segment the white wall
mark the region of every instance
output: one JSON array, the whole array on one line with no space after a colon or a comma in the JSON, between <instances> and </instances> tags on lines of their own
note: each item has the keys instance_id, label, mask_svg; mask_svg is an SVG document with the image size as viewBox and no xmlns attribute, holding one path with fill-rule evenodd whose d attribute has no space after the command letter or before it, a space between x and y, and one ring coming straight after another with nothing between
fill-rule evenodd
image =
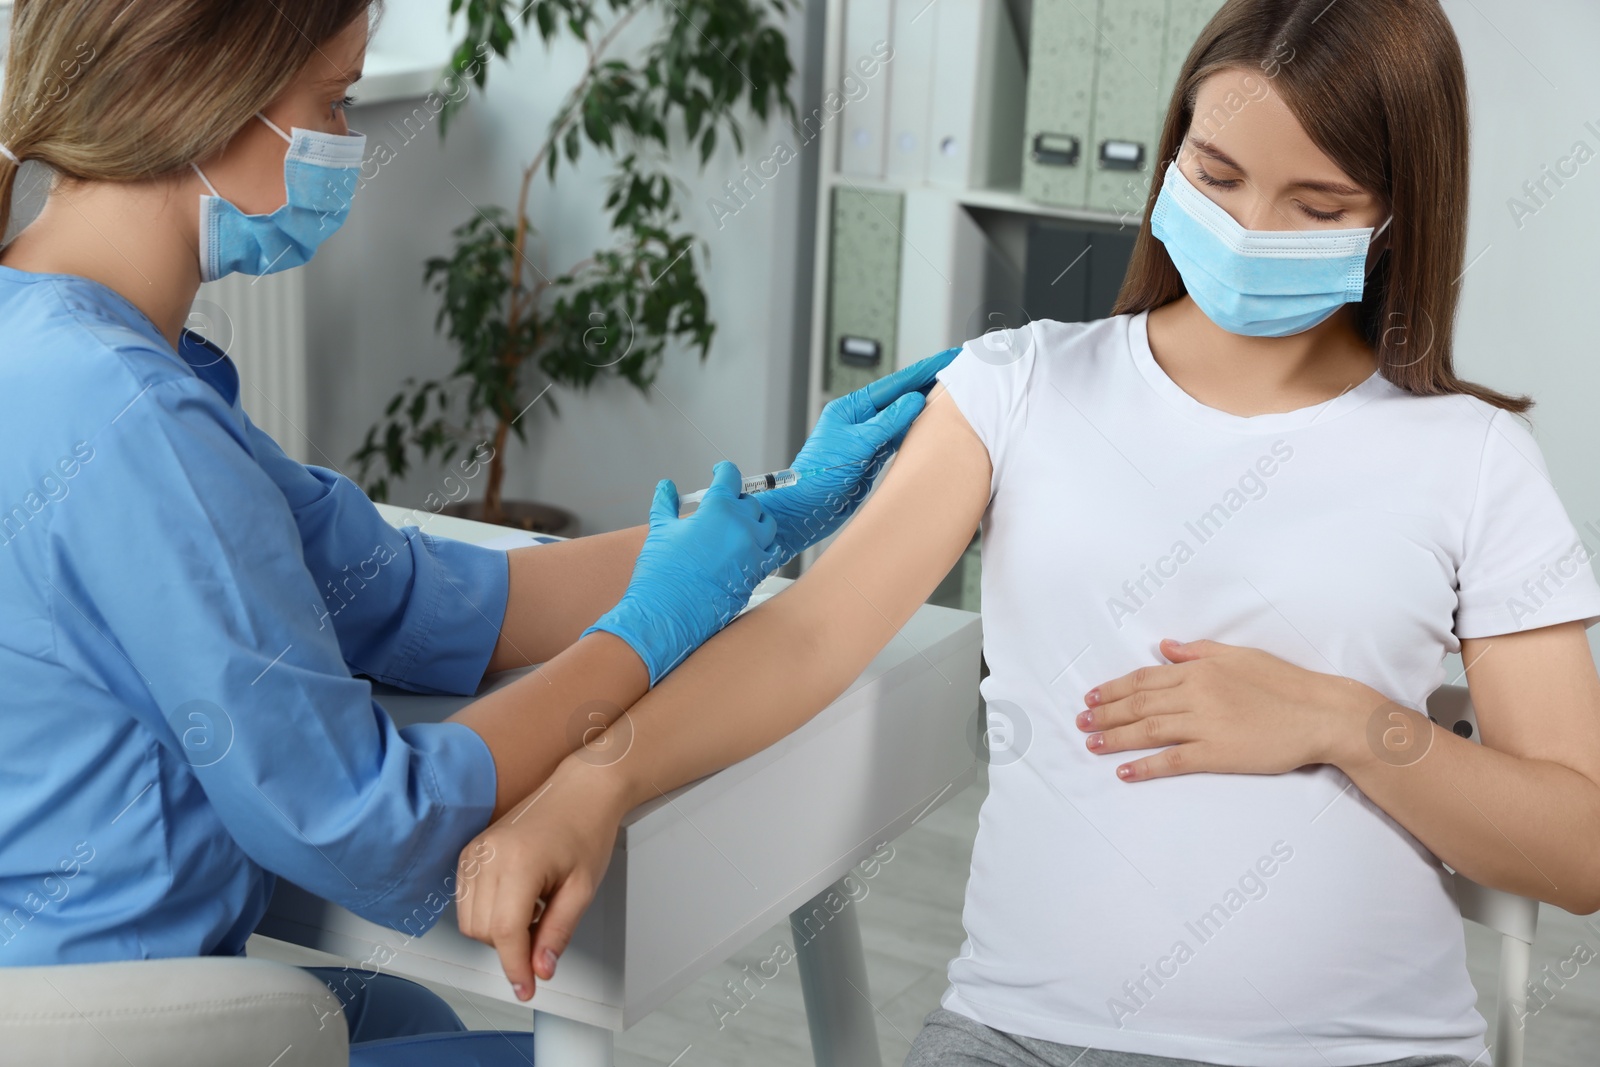
<instances>
[{"instance_id":1,"label":"white wall","mask_svg":"<svg viewBox=\"0 0 1600 1067\"><path fill-rule=\"evenodd\" d=\"M1600 32L1600 5L1590 0L1444 0L1465 51L1475 122L1468 257L1482 255L1464 276L1457 363L1464 376L1538 400L1531 419L1557 488L1592 549L1600 545L1600 492L1591 463L1600 450L1600 362L1593 317L1600 262L1600 157L1589 161L1539 206L1522 189L1583 144L1600 154L1600 67L1592 57ZM751 469L781 465L802 426L799 415L814 176L815 144L719 233L703 203L738 166L725 145L708 168L686 205L712 247L706 278L720 334L704 366L680 351L666 366L660 384L682 413L659 396L647 401L621 384L564 400L561 417L535 420L530 450L518 450L508 489L572 507L591 531L640 522L657 476L699 486L712 462L725 456ZM398 155L364 188L349 226L313 264L310 457L342 467L388 396L407 374L438 374L451 367L452 353L433 331L434 297L422 289L422 262L449 249L449 230L469 216L472 201L511 203L519 160L529 157L579 59L571 48L548 57L536 44L493 70L488 98L474 98L443 147L431 130L405 145L391 126L411 111L409 104L358 108L356 119L369 135L387 139ZM548 241L541 265L565 265L603 239L595 166L538 187L531 214ZM395 49L439 48L448 0L390 0L382 39ZM791 51L802 71L802 103L816 99L820 4L814 0L791 26ZM437 485L433 474L412 478L406 496L417 502ZM1538 211L1518 222L1507 205L1514 196ZM756 152L782 135L776 128L749 137Z\"/></svg>"},{"instance_id":2,"label":"white wall","mask_svg":"<svg viewBox=\"0 0 1600 1067\"><path fill-rule=\"evenodd\" d=\"M578 513L585 533L644 522L655 481L672 476L684 492L704 485L714 462L727 457L750 473L787 464L803 426L797 405L808 314L796 296L809 280L815 147L783 171L720 230L705 201L747 161L767 154L786 128L745 123L749 156L737 157L723 138L702 177L694 166L698 151L685 151L678 172L692 190L683 202L686 223L707 239L709 258L699 260L718 331L708 360L670 348L655 392L647 399L626 383L610 382L585 395L559 390L560 417L540 405L529 414L529 447L513 446L506 493L556 503ZM454 364L454 352L433 330L438 298L423 287L423 261L450 251L450 229L471 218L477 204L513 206L522 163L532 158L560 98L581 72L582 52L568 45L546 54L534 33L509 64L495 59L486 96L475 93L442 144L434 127L408 141L402 125L418 102L357 106L350 121L370 137L369 157L381 137L395 154L360 191L351 220L311 265L312 361L308 459L345 469L362 436L405 376L443 376ZM580 170L559 172L555 187L537 178L529 214L540 234L532 259L550 277L608 242L603 209L605 167L588 151ZM447 0L391 0L375 48L426 50L445 36ZM438 472L413 476L392 499L417 505L440 484ZM805 70L805 13L790 22L791 56Z\"/></svg>"},{"instance_id":3,"label":"white wall","mask_svg":"<svg viewBox=\"0 0 1600 1067\"><path fill-rule=\"evenodd\" d=\"M1482 254L1463 279L1462 307L1457 326L1459 372L1503 391L1531 395L1537 403L1528 416L1548 463L1551 477L1590 551L1600 551L1600 480L1593 465L1600 445L1600 350L1596 342L1596 288L1600 281L1600 67L1593 52L1600 37L1600 5L1590 0L1541 0L1536 5L1507 0L1446 0L1445 6L1460 37L1469 78L1473 126L1468 260ZM1595 157L1562 182L1538 207L1522 188L1570 155L1580 140ZM1508 203L1514 197L1538 211L1516 221ZM1600 628L1590 630L1591 644L1600 650Z\"/></svg>"}]
</instances>

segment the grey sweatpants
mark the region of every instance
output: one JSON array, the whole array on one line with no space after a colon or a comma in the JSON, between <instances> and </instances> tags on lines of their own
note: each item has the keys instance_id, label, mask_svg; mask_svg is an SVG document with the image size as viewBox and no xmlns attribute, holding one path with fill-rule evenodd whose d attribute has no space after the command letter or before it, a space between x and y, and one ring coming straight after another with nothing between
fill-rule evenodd
<instances>
[{"instance_id":1,"label":"grey sweatpants","mask_svg":"<svg viewBox=\"0 0 1600 1067\"><path fill-rule=\"evenodd\" d=\"M1215 1067L1198 1061L1100 1049L1089 1049L1007 1034L940 1007L928 1014L903 1067ZM1370 1067L1489 1067L1487 1052L1473 1064L1454 1056L1416 1056L1377 1064Z\"/></svg>"}]
</instances>

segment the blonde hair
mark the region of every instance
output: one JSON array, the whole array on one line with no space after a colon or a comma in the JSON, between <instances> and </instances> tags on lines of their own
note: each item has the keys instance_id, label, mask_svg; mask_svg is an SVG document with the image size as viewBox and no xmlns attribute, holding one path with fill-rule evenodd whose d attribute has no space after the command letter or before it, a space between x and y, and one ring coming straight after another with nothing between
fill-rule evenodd
<instances>
[{"instance_id":1,"label":"blonde hair","mask_svg":"<svg viewBox=\"0 0 1600 1067\"><path fill-rule=\"evenodd\" d=\"M255 113L277 98L322 45L359 18L373 13L382 0L273 0L269 3L233 0L17 0L13 11L4 92L0 100L0 141L18 161L39 161L61 178L84 181L130 182L167 176L221 150ZM0 237L9 226L20 163L0 152Z\"/></svg>"}]
</instances>

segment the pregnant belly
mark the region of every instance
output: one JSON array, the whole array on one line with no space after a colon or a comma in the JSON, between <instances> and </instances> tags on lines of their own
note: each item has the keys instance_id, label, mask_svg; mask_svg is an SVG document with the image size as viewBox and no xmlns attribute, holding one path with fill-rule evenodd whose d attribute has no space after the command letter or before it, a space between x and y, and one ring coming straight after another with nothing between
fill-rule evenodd
<instances>
[{"instance_id":1,"label":"pregnant belly","mask_svg":"<svg viewBox=\"0 0 1600 1067\"><path fill-rule=\"evenodd\" d=\"M1037 757L991 770L991 791L982 810L964 916L969 945L951 968L951 980L985 1002L1004 995L1032 1013L1085 1025L1178 1034L1222 1031L1239 1040L1268 1040L1289 1022L1329 1036L1402 1032L1437 1037L1442 1012L1463 1027L1476 999L1465 969L1463 934L1448 872L1412 836L1369 801L1336 768L1317 766L1278 776L1192 775L1129 784L1115 780L1111 764L1067 753L1054 765Z\"/></svg>"}]
</instances>

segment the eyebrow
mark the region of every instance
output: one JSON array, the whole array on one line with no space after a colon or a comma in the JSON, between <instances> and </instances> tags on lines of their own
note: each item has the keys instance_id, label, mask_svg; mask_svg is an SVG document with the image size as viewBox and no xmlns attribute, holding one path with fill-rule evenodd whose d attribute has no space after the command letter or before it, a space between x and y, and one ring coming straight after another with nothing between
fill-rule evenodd
<instances>
[{"instance_id":1,"label":"eyebrow","mask_svg":"<svg viewBox=\"0 0 1600 1067\"><path fill-rule=\"evenodd\" d=\"M1301 180L1290 184L1290 189L1302 189L1339 196L1358 196L1367 195L1367 191L1344 182L1311 180ZM1212 143L1190 137L1189 142L1197 151L1237 170L1244 171L1243 167Z\"/></svg>"},{"instance_id":2,"label":"eyebrow","mask_svg":"<svg viewBox=\"0 0 1600 1067\"><path fill-rule=\"evenodd\" d=\"M352 84L360 80L364 71L359 67L352 71L337 73L319 82L318 86L329 87L334 87L342 85Z\"/></svg>"}]
</instances>

